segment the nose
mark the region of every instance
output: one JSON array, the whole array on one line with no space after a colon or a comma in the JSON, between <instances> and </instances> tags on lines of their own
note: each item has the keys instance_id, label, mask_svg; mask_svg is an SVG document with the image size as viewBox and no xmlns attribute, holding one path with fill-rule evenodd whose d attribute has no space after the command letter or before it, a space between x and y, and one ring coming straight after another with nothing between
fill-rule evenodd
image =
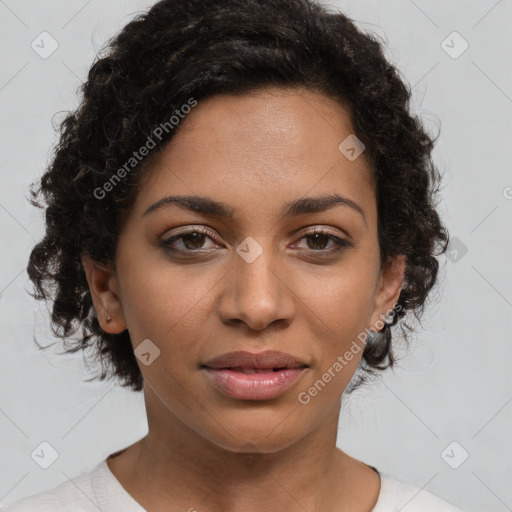
<instances>
[{"instance_id":1,"label":"nose","mask_svg":"<svg viewBox=\"0 0 512 512\"><path fill-rule=\"evenodd\" d=\"M271 249L267 247L262 252L255 260L249 263L242 258L236 255L233 269L227 275L224 282L225 288L221 297L218 310L221 320L228 325L236 325L243 321L250 329L259 331L266 329L273 323L278 324L289 325L295 313L295 297L289 275L281 267L274 256Z\"/></svg>"}]
</instances>

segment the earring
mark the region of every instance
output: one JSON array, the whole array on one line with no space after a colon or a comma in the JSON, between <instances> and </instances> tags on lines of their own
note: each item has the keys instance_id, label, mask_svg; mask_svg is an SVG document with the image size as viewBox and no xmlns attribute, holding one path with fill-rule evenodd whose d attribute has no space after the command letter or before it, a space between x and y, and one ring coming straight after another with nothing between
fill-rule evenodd
<instances>
[{"instance_id":1,"label":"earring","mask_svg":"<svg viewBox=\"0 0 512 512\"><path fill-rule=\"evenodd\" d=\"M106 319L106 321L107 323L111 321L111 317L109 315Z\"/></svg>"}]
</instances>

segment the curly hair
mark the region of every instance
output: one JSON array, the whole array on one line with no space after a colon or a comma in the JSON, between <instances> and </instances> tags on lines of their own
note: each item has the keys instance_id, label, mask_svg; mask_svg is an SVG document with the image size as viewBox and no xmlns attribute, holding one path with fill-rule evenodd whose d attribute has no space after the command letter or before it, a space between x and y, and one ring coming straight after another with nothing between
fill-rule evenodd
<instances>
[{"instance_id":1,"label":"curly hair","mask_svg":"<svg viewBox=\"0 0 512 512\"><path fill-rule=\"evenodd\" d=\"M45 236L31 251L27 271L34 286L34 299L52 300L51 323L53 333L64 341L65 353L92 348L94 358L102 368L100 379L115 377L122 386L141 392L144 382L127 331L115 335L101 330L80 256L85 255L113 266L120 227L137 194L148 158L144 158L106 194L95 193L98 189L107 190L107 183L147 140L149 135L192 98L199 100L218 94L242 94L270 86L318 91L350 108L355 135L363 142L376 191L379 247L381 265L394 255L406 255L405 280L390 323L365 345L361 364L368 377L394 364L392 327L400 325L403 335L414 329L401 318L410 310L419 320L428 295L437 279L439 265L435 256L446 251L449 236L436 211L435 196L439 189L440 175L431 157L435 139L428 135L420 120L409 113L410 89L401 78L398 70L384 58L382 42L374 35L361 32L350 18L338 11L333 12L312 0L162 0L127 24L116 36L109 40L95 60L80 90L82 97L79 106L62 120L50 163L36 189L32 183L30 204L46 210ZM178 130L167 130L155 145L159 152ZM72 343L69 338L81 328L81 335Z\"/></svg>"}]
</instances>

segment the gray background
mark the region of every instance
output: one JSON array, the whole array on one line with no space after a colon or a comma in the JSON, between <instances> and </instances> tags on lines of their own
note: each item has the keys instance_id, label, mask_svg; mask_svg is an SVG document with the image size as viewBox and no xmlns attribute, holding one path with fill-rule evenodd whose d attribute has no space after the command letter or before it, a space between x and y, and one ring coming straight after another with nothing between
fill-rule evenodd
<instances>
[{"instance_id":1,"label":"gray background","mask_svg":"<svg viewBox=\"0 0 512 512\"><path fill-rule=\"evenodd\" d=\"M510 228L512 217L511 131L512 125L512 46L510 40L512 0L450 1L401 0L339 1L330 4L342 9L364 29L382 35L388 42L387 54L414 88L413 109L420 114L430 131L442 127L434 158L445 175L440 210L454 240L447 257L441 257L441 288L432 297L432 306L425 317L424 330L413 339L411 349L394 373L387 371L382 382L355 392L343 407L337 444L350 454L394 476L428 490L467 511L501 512L512 509L511 362L512 277ZM143 398L111 383L83 383L90 374L79 356L60 356L53 350L38 351L32 339L35 333L44 345L51 341L47 307L29 297L30 284L25 270L29 253L42 234L42 216L26 200L29 184L41 175L56 139L51 122L63 119L62 111L76 107L76 91L102 44L150 1L50 1L0 0L1 63L0 70L1 145L2 153L0 199L0 366L0 505L7 505L21 498L56 485L91 468L110 453L143 437L147 429ZM58 459L47 469L40 468L30 455L44 440L58 451ZM44 60L30 45L45 30L59 43L56 51ZM464 40L451 35L456 30L470 46L457 59Z\"/></svg>"}]
</instances>

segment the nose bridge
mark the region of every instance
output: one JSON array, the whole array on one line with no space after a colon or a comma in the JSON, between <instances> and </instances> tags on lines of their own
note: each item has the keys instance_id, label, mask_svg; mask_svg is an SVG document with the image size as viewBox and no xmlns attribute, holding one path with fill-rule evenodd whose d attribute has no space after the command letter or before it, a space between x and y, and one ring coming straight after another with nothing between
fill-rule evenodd
<instances>
[{"instance_id":1,"label":"nose bridge","mask_svg":"<svg viewBox=\"0 0 512 512\"><path fill-rule=\"evenodd\" d=\"M247 261L241 257L235 266L235 271L237 274L237 280L241 288L249 292L249 294L254 294L256 298L260 296L264 299L267 295L275 300L279 291L276 275L276 260L270 247L266 247L253 261Z\"/></svg>"},{"instance_id":2,"label":"nose bridge","mask_svg":"<svg viewBox=\"0 0 512 512\"><path fill-rule=\"evenodd\" d=\"M237 247L237 254L233 269L230 273L229 290L227 290L222 299L220 310L221 315L224 321L237 319L243 321L253 329L260 330L276 320L289 319L293 313L293 302L290 291L279 275L281 266L278 256L269 243L265 244L262 240L247 239Z\"/></svg>"}]
</instances>

